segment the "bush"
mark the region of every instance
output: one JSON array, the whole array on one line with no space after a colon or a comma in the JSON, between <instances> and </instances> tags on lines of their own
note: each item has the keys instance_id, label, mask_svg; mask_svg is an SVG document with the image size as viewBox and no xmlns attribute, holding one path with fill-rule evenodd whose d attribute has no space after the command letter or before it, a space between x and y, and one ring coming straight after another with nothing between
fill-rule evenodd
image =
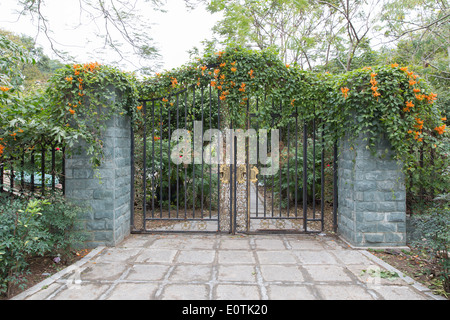
<instances>
[{"instance_id":1,"label":"bush","mask_svg":"<svg viewBox=\"0 0 450 320\"><path fill-rule=\"evenodd\" d=\"M53 201L32 199L28 200L8 198L2 195L0 210L0 294L6 294L9 298L12 285L24 286L24 275L28 274L27 267L29 258L49 254L66 257L72 247L80 238L70 231L76 218L77 209L71 205L65 203L61 200L53 199Z\"/></svg>"},{"instance_id":2,"label":"bush","mask_svg":"<svg viewBox=\"0 0 450 320\"><path fill-rule=\"evenodd\" d=\"M437 266L437 270L433 270L435 274L439 275L443 282L443 288L445 292L450 293L450 258L449 254L450 246L450 199L449 195L445 196L441 196L436 199L437 203L434 207L429 209L425 214L413 216L412 223L418 238L412 242L412 245L425 251L430 256L430 263Z\"/></svg>"}]
</instances>

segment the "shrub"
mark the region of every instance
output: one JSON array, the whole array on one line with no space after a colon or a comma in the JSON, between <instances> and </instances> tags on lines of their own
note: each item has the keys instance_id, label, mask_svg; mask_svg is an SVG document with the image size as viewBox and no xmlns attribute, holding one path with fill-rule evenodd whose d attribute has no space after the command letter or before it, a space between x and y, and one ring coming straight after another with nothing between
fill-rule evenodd
<instances>
[{"instance_id":1,"label":"shrub","mask_svg":"<svg viewBox=\"0 0 450 320\"><path fill-rule=\"evenodd\" d=\"M53 201L33 199L28 200L8 198L2 195L0 210L0 294L6 294L9 298L13 284L23 286L25 281L24 277L28 272L27 268L29 258L49 254L66 256L70 249L80 238L70 231L75 219L77 209L71 205L65 203L61 200L53 199Z\"/></svg>"},{"instance_id":2,"label":"shrub","mask_svg":"<svg viewBox=\"0 0 450 320\"><path fill-rule=\"evenodd\" d=\"M412 241L412 245L425 251L430 257L430 262L438 267L434 272L442 279L445 292L450 293L450 258L449 254L450 246L450 227L449 223L450 219L450 198L448 194L446 197L441 196L436 199L437 203L434 207L430 208L427 212L421 215L413 215L412 224L417 235L417 240Z\"/></svg>"}]
</instances>

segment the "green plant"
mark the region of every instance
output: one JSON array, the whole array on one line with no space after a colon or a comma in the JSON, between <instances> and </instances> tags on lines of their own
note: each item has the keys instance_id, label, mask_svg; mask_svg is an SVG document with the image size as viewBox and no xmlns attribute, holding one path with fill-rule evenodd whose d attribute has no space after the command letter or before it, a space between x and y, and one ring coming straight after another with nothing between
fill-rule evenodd
<instances>
[{"instance_id":1,"label":"green plant","mask_svg":"<svg viewBox=\"0 0 450 320\"><path fill-rule=\"evenodd\" d=\"M0 216L0 294L10 295L12 286L16 285L23 286L25 280L24 276L28 273L27 267L29 258L36 256L42 256L47 254L56 256L67 257L71 249L81 241L81 237L73 230L73 226L78 208L59 199L32 199L28 200L16 199L1 195Z\"/></svg>"},{"instance_id":2,"label":"green plant","mask_svg":"<svg viewBox=\"0 0 450 320\"><path fill-rule=\"evenodd\" d=\"M282 201L281 205L284 209L288 206L287 199L290 199L290 204L291 208L296 198L299 204L303 199L303 161L304 157L303 152L303 146L299 143L296 153L295 141L291 141L288 154L288 148L286 145L280 152L280 172L274 175L273 178L267 178L265 185L274 189L276 205L279 205L280 198ZM321 182L321 170L322 160L321 158L322 146L317 140L314 148L313 145L313 140L309 137L306 142L308 143L306 156L308 168L306 175L308 202L311 203L314 194L314 199L320 199L321 193L321 183L325 183L325 181ZM324 163L325 173L329 167ZM311 173L315 170L315 174ZM329 166L330 161L327 162Z\"/></svg>"},{"instance_id":3,"label":"green plant","mask_svg":"<svg viewBox=\"0 0 450 320\"><path fill-rule=\"evenodd\" d=\"M425 213L420 215L413 215L412 224L416 234L417 239L412 242L412 245L424 251L430 259L430 264L433 266L437 266L439 268L432 267L433 271L442 279L444 292L450 293L450 257L449 253L450 249L450 227L449 223L450 219L450 203L446 197L438 197L437 203Z\"/></svg>"},{"instance_id":4,"label":"green plant","mask_svg":"<svg viewBox=\"0 0 450 320\"><path fill-rule=\"evenodd\" d=\"M387 270L382 270L379 268L375 268L377 269L373 269L363 270L361 272L361 276L367 273L370 276L375 278L379 278L386 279L391 281L396 279L400 277L399 276L397 272L395 272Z\"/></svg>"},{"instance_id":5,"label":"green plant","mask_svg":"<svg viewBox=\"0 0 450 320\"><path fill-rule=\"evenodd\" d=\"M53 144L57 144L61 147L66 146L69 153L74 151L72 147L81 141L85 142L86 151L91 157L92 164L97 167L103 159L103 148L102 136L106 127L106 122L114 115L127 113L134 119L137 102L136 80L132 74L123 72L115 68L94 63L68 65L56 71L54 75L50 77L46 87L24 94L23 89L24 76L17 68L17 62L24 64L34 62L25 51L19 48L6 38L0 35L0 51L2 55L0 62L0 154L10 159L20 159L23 153L32 150L39 150L41 145L47 146ZM19 161L13 165L18 168Z\"/></svg>"},{"instance_id":6,"label":"green plant","mask_svg":"<svg viewBox=\"0 0 450 320\"><path fill-rule=\"evenodd\" d=\"M297 114L299 121L308 123L314 119L320 119L326 143L332 143L346 137L352 142L362 134L367 134L369 148L374 151L376 143L383 135L391 144L394 158L402 161L408 193L408 204L419 195L424 194L426 199L445 191L450 182L448 148L447 118L441 104L436 103L437 97L425 80L411 68L393 63L389 65L366 67L341 74L333 75L326 73L307 72L294 65L285 65L273 49L256 51L237 46L229 46L222 51L207 54L183 67L147 78L140 84L139 93L142 98L162 100L159 104L166 106L161 110L170 109L178 93L184 90L198 89L210 87L220 101L221 125L226 126L232 122L234 128L246 128L247 110L253 115L252 123L258 123L259 128L282 128L292 120L293 114ZM312 138L312 132L308 131L308 137ZM142 113L137 113L142 122ZM279 120L274 123L274 114Z\"/></svg>"},{"instance_id":7,"label":"green plant","mask_svg":"<svg viewBox=\"0 0 450 320\"><path fill-rule=\"evenodd\" d=\"M185 207L190 208L200 208L202 202L205 208L211 204L213 210L217 205L213 198L217 196L214 190L217 190L217 173L213 173L211 165L203 164L203 172L200 165L177 165L172 162L168 140L156 136L151 138L147 141L146 162L146 194L147 208L151 209L154 205L156 212L161 208L165 210L170 207L181 209ZM143 162L138 160L136 164L138 174L142 174ZM211 191L213 199L209 197ZM178 198L177 195L177 183L178 185ZM143 159L138 155L138 159ZM138 191L140 195L143 191ZM210 179L210 170L211 172L211 182ZM138 145L142 144L141 140Z\"/></svg>"},{"instance_id":8,"label":"green plant","mask_svg":"<svg viewBox=\"0 0 450 320\"><path fill-rule=\"evenodd\" d=\"M6 293L9 297L12 284L19 284L23 281L23 277L27 264L26 259L31 255L43 255L49 248L48 239L49 235L48 231L42 228L38 221L38 217L42 215L42 206L49 203L47 200L31 200L25 204L19 201L14 201L10 204L2 208L0 214L0 272L2 280L0 284L0 293Z\"/></svg>"}]
</instances>

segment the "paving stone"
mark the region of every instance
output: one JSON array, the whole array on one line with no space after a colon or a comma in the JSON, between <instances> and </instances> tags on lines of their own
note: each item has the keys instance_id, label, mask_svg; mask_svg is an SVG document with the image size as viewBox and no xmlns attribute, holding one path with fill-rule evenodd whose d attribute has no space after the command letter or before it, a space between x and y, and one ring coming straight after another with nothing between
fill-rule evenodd
<instances>
[{"instance_id":1,"label":"paving stone","mask_svg":"<svg viewBox=\"0 0 450 320\"><path fill-rule=\"evenodd\" d=\"M220 242L220 249L224 249L241 250L250 250L251 248L249 241L245 238L241 239L229 239L225 238L227 239L222 239Z\"/></svg>"},{"instance_id":2,"label":"paving stone","mask_svg":"<svg viewBox=\"0 0 450 320\"><path fill-rule=\"evenodd\" d=\"M84 281L87 280L113 280L120 277L129 266L123 263L100 263L92 264L91 262L88 266L80 275L80 279Z\"/></svg>"},{"instance_id":3,"label":"paving stone","mask_svg":"<svg viewBox=\"0 0 450 320\"><path fill-rule=\"evenodd\" d=\"M286 248L283 241L277 238L271 238L273 239L268 238L264 239L256 238L255 241L256 249L259 250L286 250Z\"/></svg>"},{"instance_id":4,"label":"paving stone","mask_svg":"<svg viewBox=\"0 0 450 320\"><path fill-rule=\"evenodd\" d=\"M198 285L188 284L184 285L180 284L168 284L164 289L159 299L166 300L207 300L209 297L209 288L205 285Z\"/></svg>"},{"instance_id":5,"label":"paving stone","mask_svg":"<svg viewBox=\"0 0 450 320\"><path fill-rule=\"evenodd\" d=\"M143 249L140 253L138 257L135 259L136 263L164 263L168 264L172 263L174 259L177 252L177 250L163 249Z\"/></svg>"},{"instance_id":6,"label":"paving stone","mask_svg":"<svg viewBox=\"0 0 450 320\"><path fill-rule=\"evenodd\" d=\"M31 296L25 299L28 300L44 300L50 295L57 291L63 284L56 283L52 283L51 285L44 287L40 288L42 289L40 290Z\"/></svg>"},{"instance_id":7,"label":"paving stone","mask_svg":"<svg viewBox=\"0 0 450 320\"><path fill-rule=\"evenodd\" d=\"M324 282L328 281L339 282L345 281L349 282L352 281L351 277L345 272L343 267L339 266L321 265L306 265L304 267L314 281Z\"/></svg>"},{"instance_id":8,"label":"paving stone","mask_svg":"<svg viewBox=\"0 0 450 320\"><path fill-rule=\"evenodd\" d=\"M313 250L315 251L305 250L297 250L292 252L299 258L301 264L303 265L316 264L320 265L321 264L337 264L339 263L333 255L325 250L321 251Z\"/></svg>"},{"instance_id":9,"label":"paving stone","mask_svg":"<svg viewBox=\"0 0 450 320\"><path fill-rule=\"evenodd\" d=\"M201 249L214 249L215 243L215 238L207 237L205 238L200 238L188 239L184 244L184 249L188 250Z\"/></svg>"},{"instance_id":10,"label":"paving stone","mask_svg":"<svg viewBox=\"0 0 450 320\"><path fill-rule=\"evenodd\" d=\"M61 291L54 296L51 300L95 300L99 298L110 286L110 284L85 283L84 283L79 284L75 284L67 287L67 289Z\"/></svg>"},{"instance_id":11,"label":"paving stone","mask_svg":"<svg viewBox=\"0 0 450 320\"><path fill-rule=\"evenodd\" d=\"M129 236L121 243L116 247L131 248L141 248L146 247L153 242L153 239L148 237L141 237L138 235L133 234Z\"/></svg>"},{"instance_id":12,"label":"paving stone","mask_svg":"<svg viewBox=\"0 0 450 320\"><path fill-rule=\"evenodd\" d=\"M215 251L211 250L184 250L182 251L181 251L176 260L179 263L204 264L209 264L213 262L215 258Z\"/></svg>"},{"instance_id":13,"label":"paving stone","mask_svg":"<svg viewBox=\"0 0 450 320\"><path fill-rule=\"evenodd\" d=\"M222 284L218 284L215 290L215 299L222 300L259 300L261 299L258 285L238 285Z\"/></svg>"},{"instance_id":14,"label":"paving stone","mask_svg":"<svg viewBox=\"0 0 450 320\"><path fill-rule=\"evenodd\" d=\"M320 237L285 235L242 236L216 235L132 235L116 248L99 248L90 256L64 271L28 290L17 299L63 299L67 300L124 299L173 299L196 300L219 299L225 300L296 299L334 299L345 300L368 299L411 299L433 299L414 288L414 282L410 283L401 278L391 280L362 275L360 271L372 268L384 269L388 267L370 258L363 252L340 246L340 242Z\"/></svg>"},{"instance_id":15,"label":"paving stone","mask_svg":"<svg viewBox=\"0 0 450 320\"><path fill-rule=\"evenodd\" d=\"M226 251L219 251L218 254L218 263L221 264L253 264L255 263L255 259L252 252L251 251L237 250L228 250Z\"/></svg>"},{"instance_id":16,"label":"paving stone","mask_svg":"<svg viewBox=\"0 0 450 320\"><path fill-rule=\"evenodd\" d=\"M324 250L324 246L318 241L306 240L302 240L290 239L289 242L290 245L293 250Z\"/></svg>"},{"instance_id":17,"label":"paving stone","mask_svg":"<svg viewBox=\"0 0 450 320\"><path fill-rule=\"evenodd\" d=\"M134 265L125 279L130 280L141 280L145 281L145 280L149 281L162 280L168 270L170 266L164 265Z\"/></svg>"},{"instance_id":18,"label":"paving stone","mask_svg":"<svg viewBox=\"0 0 450 320\"><path fill-rule=\"evenodd\" d=\"M257 252L258 259L261 265L262 264L297 264L297 261L291 252L292 251L288 251L284 250L286 251L261 251Z\"/></svg>"},{"instance_id":19,"label":"paving stone","mask_svg":"<svg viewBox=\"0 0 450 320\"><path fill-rule=\"evenodd\" d=\"M316 298L310 289L306 286L300 286L302 285L297 286L277 285L268 285L268 293L269 299L274 300L312 300L316 299Z\"/></svg>"},{"instance_id":20,"label":"paving stone","mask_svg":"<svg viewBox=\"0 0 450 320\"><path fill-rule=\"evenodd\" d=\"M304 281L303 275L297 266L272 265L263 265L260 267L263 279L267 281L291 281L300 282Z\"/></svg>"},{"instance_id":21,"label":"paving stone","mask_svg":"<svg viewBox=\"0 0 450 320\"><path fill-rule=\"evenodd\" d=\"M405 286L389 286L383 285L385 286L371 286L370 289L375 291L383 297L383 299L390 300L424 300L424 295L415 291L415 290L409 287Z\"/></svg>"},{"instance_id":22,"label":"paving stone","mask_svg":"<svg viewBox=\"0 0 450 320\"><path fill-rule=\"evenodd\" d=\"M159 238L154 241L149 247L150 248L156 248L160 249L164 248L171 249L175 249L180 250L178 249L183 249L185 245L185 241L182 240L184 239L178 238Z\"/></svg>"},{"instance_id":23,"label":"paving stone","mask_svg":"<svg viewBox=\"0 0 450 320\"><path fill-rule=\"evenodd\" d=\"M318 284L315 288L325 300L373 300L374 298L369 292L360 286L356 285L322 285Z\"/></svg>"},{"instance_id":24,"label":"paving stone","mask_svg":"<svg viewBox=\"0 0 450 320\"><path fill-rule=\"evenodd\" d=\"M337 250L332 253L341 261L345 264L350 265L370 265L374 263L360 252L353 250Z\"/></svg>"},{"instance_id":25,"label":"paving stone","mask_svg":"<svg viewBox=\"0 0 450 320\"><path fill-rule=\"evenodd\" d=\"M176 266L169 278L169 281L186 282L197 281L201 281L208 282L211 277L212 267L205 265L180 265Z\"/></svg>"},{"instance_id":26,"label":"paving stone","mask_svg":"<svg viewBox=\"0 0 450 320\"><path fill-rule=\"evenodd\" d=\"M136 256L137 256L141 249L137 248L106 248L95 260L95 261L100 262L110 263L125 262L133 262Z\"/></svg>"},{"instance_id":27,"label":"paving stone","mask_svg":"<svg viewBox=\"0 0 450 320\"><path fill-rule=\"evenodd\" d=\"M158 283L118 283L106 299L107 300L150 300L154 299L154 295L159 285Z\"/></svg>"},{"instance_id":28,"label":"paving stone","mask_svg":"<svg viewBox=\"0 0 450 320\"><path fill-rule=\"evenodd\" d=\"M217 281L249 281L256 282L256 276L255 267L251 265L220 265L218 268L218 276Z\"/></svg>"}]
</instances>

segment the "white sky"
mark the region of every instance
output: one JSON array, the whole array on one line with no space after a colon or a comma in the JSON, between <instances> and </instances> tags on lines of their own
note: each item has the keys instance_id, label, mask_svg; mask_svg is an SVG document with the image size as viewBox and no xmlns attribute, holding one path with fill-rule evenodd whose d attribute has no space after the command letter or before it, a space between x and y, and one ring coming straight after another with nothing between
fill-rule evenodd
<instances>
[{"instance_id":1,"label":"white sky","mask_svg":"<svg viewBox=\"0 0 450 320\"><path fill-rule=\"evenodd\" d=\"M218 15L211 15L202 6L190 12L185 6L183 0L168 0L164 8L169 12L165 13L153 11L143 0L139 0L137 4L141 4L139 11L153 27L149 31L157 46L162 57L163 66L158 71L178 67L188 62L189 58L187 51L195 46L202 49L201 40L212 39L212 33L211 28L218 19ZM94 37L96 28L95 24L85 18L81 20L81 26L74 28L80 21L78 0L45 0L46 6L42 9L48 18L51 31L58 49L65 51L74 56L76 61L81 63L91 61L97 61L101 63L107 63L118 59L112 56L111 49L101 51L102 42ZM16 0L0 0L0 28L19 34L25 34L35 38L37 31L36 22L31 21L29 16L24 16L17 21L17 15L12 12L18 9ZM46 54L54 58L49 43L42 32L37 39L37 44L43 47ZM133 67L123 64L120 68L132 71ZM99 18L98 23L102 23Z\"/></svg>"}]
</instances>

